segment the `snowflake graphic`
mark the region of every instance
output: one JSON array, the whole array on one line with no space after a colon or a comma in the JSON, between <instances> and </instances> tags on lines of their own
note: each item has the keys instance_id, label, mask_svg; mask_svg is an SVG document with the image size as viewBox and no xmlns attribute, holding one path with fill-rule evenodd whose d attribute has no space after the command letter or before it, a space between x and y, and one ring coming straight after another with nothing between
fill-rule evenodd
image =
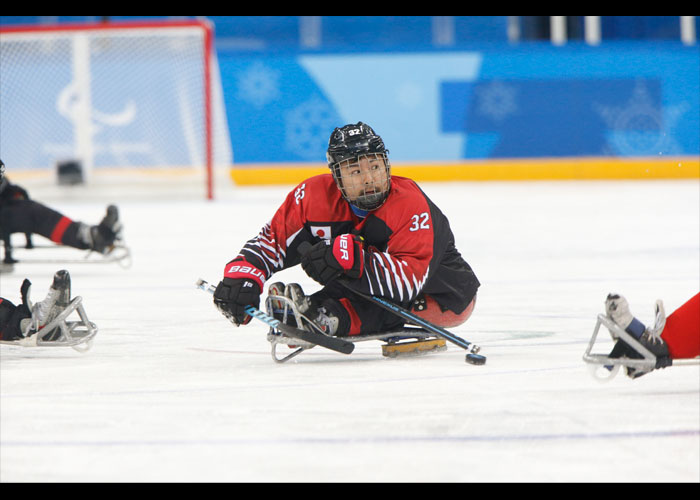
<instances>
[{"instance_id":1,"label":"snowflake graphic","mask_svg":"<svg viewBox=\"0 0 700 500\"><path fill-rule=\"evenodd\" d=\"M287 113L285 117L285 143L286 149L304 160L321 161L324 157L324 153L327 148L329 136L337 121L334 111L328 103L317 98L313 98L302 103Z\"/></svg>"},{"instance_id":2,"label":"snowflake graphic","mask_svg":"<svg viewBox=\"0 0 700 500\"><path fill-rule=\"evenodd\" d=\"M499 81L493 81L486 85L475 88L477 112L499 122L509 116L513 115L517 110L516 93L516 89Z\"/></svg>"},{"instance_id":3,"label":"snowflake graphic","mask_svg":"<svg viewBox=\"0 0 700 500\"><path fill-rule=\"evenodd\" d=\"M655 106L648 89L643 82L637 81L630 98L624 106L606 106L594 104L594 108L604 121L609 130L609 146L616 153L620 155L644 155L669 154L676 153L681 149L673 137L667 132L676 126L680 118L687 110L686 104L665 107Z\"/></svg>"},{"instance_id":4,"label":"snowflake graphic","mask_svg":"<svg viewBox=\"0 0 700 500\"><path fill-rule=\"evenodd\" d=\"M279 84L280 76L279 72L268 67L264 63L257 62L253 64L237 78L237 95L241 100L250 104L259 109L280 97L280 88Z\"/></svg>"}]
</instances>

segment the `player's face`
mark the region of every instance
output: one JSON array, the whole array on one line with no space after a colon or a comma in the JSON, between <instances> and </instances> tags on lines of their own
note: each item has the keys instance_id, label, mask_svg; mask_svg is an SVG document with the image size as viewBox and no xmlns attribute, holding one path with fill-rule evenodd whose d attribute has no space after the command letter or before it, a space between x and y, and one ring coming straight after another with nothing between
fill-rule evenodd
<instances>
[{"instance_id":1,"label":"player's face","mask_svg":"<svg viewBox=\"0 0 700 500\"><path fill-rule=\"evenodd\" d=\"M347 160L339 164L339 172L346 198L351 201L355 201L359 198L374 195L378 195L387 191L389 187L389 180L385 161L383 155L375 154L361 155L357 160Z\"/></svg>"}]
</instances>

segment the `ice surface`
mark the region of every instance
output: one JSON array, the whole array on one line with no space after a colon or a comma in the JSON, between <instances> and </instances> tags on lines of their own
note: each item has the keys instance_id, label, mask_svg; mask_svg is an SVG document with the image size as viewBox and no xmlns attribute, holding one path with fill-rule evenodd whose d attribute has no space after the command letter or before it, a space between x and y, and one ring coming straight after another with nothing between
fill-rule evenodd
<instances>
[{"instance_id":1,"label":"ice surface","mask_svg":"<svg viewBox=\"0 0 700 500\"><path fill-rule=\"evenodd\" d=\"M459 249L482 282L473 318L453 332L481 346L488 360L484 367L465 364L463 350L449 344L447 352L412 359L384 359L379 342L360 342L350 357L316 347L285 364L273 363L262 322L236 329L214 309L209 296L193 287L197 277L218 283L224 264L266 223L291 187L219 189L217 202L182 197L170 200L166 191L150 201L117 193L80 201L59 187L29 193L75 219L97 223L109 201L118 202L134 261L130 270L113 265L24 264L0 278L0 295L17 302L22 278L31 279L35 301L44 295L55 271L65 266L71 272L74 295L81 295L89 318L100 327L93 348L83 355L71 349L0 347L0 481L5 482L68 481L109 482L325 482L700 481L700 372L698 366L680 366L654 372L634 381L621 374L605 384L591 377L582 358L608 291L624 293L640 320L652 322L654 300L662 298L669 314L698 291L700 280L700 187L697 181L490 183L423 184L424 190L450 218ZM298 281L308 292L317 288L298 268L278 273L273 280ZM606 331L594 352L606 352L612 347ZM83 256L76 250L47 249L53 255Z\"/></svg>"}]
</instances>

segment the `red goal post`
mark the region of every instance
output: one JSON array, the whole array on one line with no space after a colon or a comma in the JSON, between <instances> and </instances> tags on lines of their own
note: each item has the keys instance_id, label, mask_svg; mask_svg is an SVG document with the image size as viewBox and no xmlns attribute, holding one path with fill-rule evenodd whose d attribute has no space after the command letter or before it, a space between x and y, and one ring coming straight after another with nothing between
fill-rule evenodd
<instances>
[{"instance_id":1,"label":"red goal post","mask_svg":"<svg viewBox=\"0 0 700 500\"><path fill-rule=\"evenodd\" d=\"M216 154L230 159L230 146L213 43L213 28L209 22L197 20L149 22L118 22L45 26L5 26L0 28L0 109L0 147L7 169L29 170L49 167L66 158L81 161L89 183L93 174L104 172L155 172L159 175L194 169L201 171L205 181L205 192L208 199L214 198L214 167Z\"/></svg>"}]
</instances>

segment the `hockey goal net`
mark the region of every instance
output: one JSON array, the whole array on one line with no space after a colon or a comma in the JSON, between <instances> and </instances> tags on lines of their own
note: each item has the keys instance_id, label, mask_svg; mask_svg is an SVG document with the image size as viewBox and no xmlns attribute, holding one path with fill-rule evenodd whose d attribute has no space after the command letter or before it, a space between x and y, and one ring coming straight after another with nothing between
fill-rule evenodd
<instances>
[{"instance_id":1,"label":"hockey goal net","mask_svg":"<svg viewBox=\"0 0 700 500\"><path fill-rule=\"evenodd\" d=\"M210 199L214 197L214 170L216 165L230 165L232 157L210 24L201 20L151 23L122 23L37 27L0 27L0 155L10 174L43 170L56 172L58 165L73 162L83 170L85 185L117 184L136 189L145 184L167 184L177 179L196 186Z\"/></svg>"}]
</instances>

